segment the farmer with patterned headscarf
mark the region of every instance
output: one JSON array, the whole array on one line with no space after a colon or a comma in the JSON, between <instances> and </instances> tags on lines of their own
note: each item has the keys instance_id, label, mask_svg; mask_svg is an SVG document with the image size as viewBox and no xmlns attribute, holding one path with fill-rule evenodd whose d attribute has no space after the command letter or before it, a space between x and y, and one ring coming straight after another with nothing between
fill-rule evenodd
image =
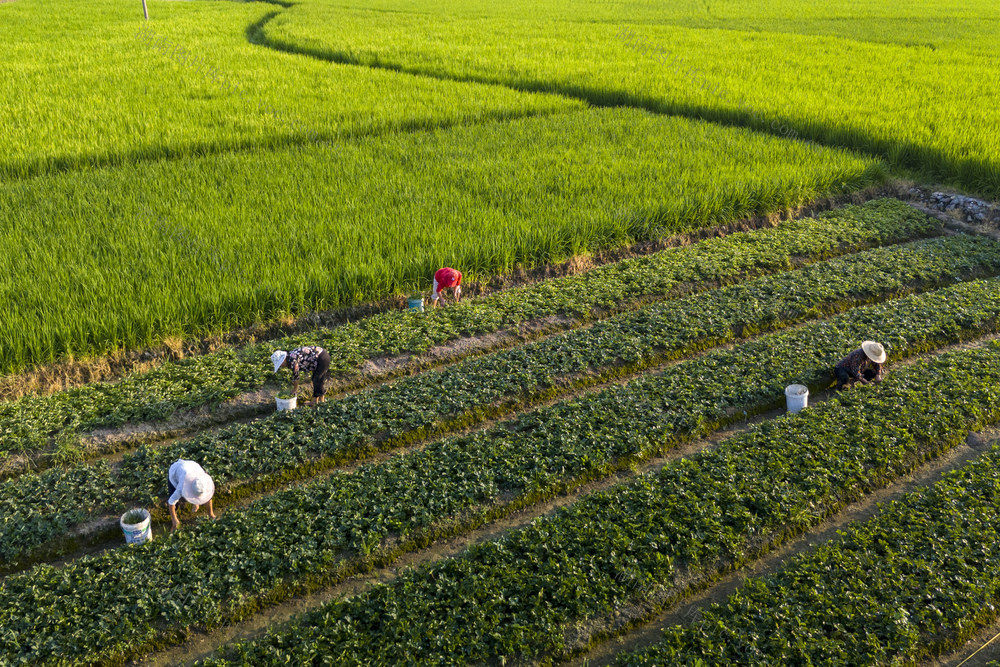
<instances>
[{"instance_id":1,"label":"farmer with patterned headscarf","mask_svg":"<svg viewBox=\"0 0 1000 667\"><path fill-rule=\"evenodd\" d=\"M460 300L461 294L461 286L462 276L461 272L449 267L445 267L436 271L433 277L432 303L435 308L443 297L441 291L450 287L453 291L456 303Z\"/></svg>"},{"instance_id":2,"label":"farmer with patterned headscarf","mask_svg":"<svg viewBox=\"0 0 1000 667\"><path fill-rule=\"evenodd\" d=\"M885 363L887 359L886 351L882 345L873 341L864 341L859 349L855 350L839 362L835 367L838 389L843 389L856 383L867 384L880 382L885 376Z\"/></svg>"},{"instance_id":3,"label":"farmer with patterned headscarf","mask_svg":"<svg viewBox=\"0 0 1000 667\"><path fill-rule=\"evenodd\" d=\"M329 375L331 359L329 353L320 346L304 346L288 352L281 350L277 350L270 356L276 373L283 367L292 369L293 387L293 395L297 395L299 383L299 376L301 372L312 372L313 398L308 405L312 406L324 400L325 388L325 382Z\"/></svg>"}]
</instances>

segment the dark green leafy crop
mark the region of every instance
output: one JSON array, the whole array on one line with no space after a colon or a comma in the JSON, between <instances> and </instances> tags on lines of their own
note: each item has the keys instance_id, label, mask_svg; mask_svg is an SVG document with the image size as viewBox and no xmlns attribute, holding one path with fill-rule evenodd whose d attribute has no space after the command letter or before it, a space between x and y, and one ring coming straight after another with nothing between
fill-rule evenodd
<instances>
[{"instance_id":1,"label":"dark green leafy crop","mask_svg":"<svg viewBox=\"0 0 1000 667\"><path fill-rule=\"evenodd\" d=\"M164 472L178 457L200 461L221 486L252 485L258 489L315 470L321 457L326 465L404 443L553 395L557 383L567 388L606 379L749 333L780 328L800 320L964 277L1000 272L1000 244L976 237L952 236L869 251L733 286L651 306L517 349L492 354L334 401L319 410L286 414L159 448L145 447L121 459L115 481L88 505L91 513L81 512L75 488L88 484L90 464L54 470L0 484L0 512L10 519L0 528L0 554L9 560L20 558L68 526L104 511L116 515L124 505L153 503L166 492ZM658 390L671 410L670 425L658 427L665 435L686 437L744 413L762 410L781 395L778 380L822 382L836 358L878 329L851 323L882 320L882 308L835 318L830 324L805 329L792 344L779 346L780 360L771 349L752 344L746 353L718 353L674 368L661 379L670 389ZM904 340L919 340L925 333L923 301L903 303L901 312L913 312L910 321L891 319ZM966 314L959 321L926 329L944 340L954 340L953 327L965 328ZM995 283L974 297L988 314ZM969 306L969 296L960 297L944 312L963 313ZM991 329L993 320L988 316L973 321L971 332ZM799 360L798 349L812 347L812 355ZM909 343L895 351L897 355L911 348Z\"/></svg>"},{"instance_id":2,"label":"dark green leafy crop","mask_svg":"<svg viewBox=\"0 0 1000 667\"><path fill-rule=\"evenodd\" d=\"M420 567L354 598L334 601L261 638L227 647L210 665L297 663L319 653L352 664L399 664L416 655L426 664L501 664L561 655L573 624L612 620L616 607L683 596L685 580L708 578L755 555L771 541L798 531L856 497L897 477L930 453L959 444L968 430L1000 419L1000 343L981 349L951 354L898 371L880 386L854 391L802 413L764 423L711 449L585 499L497 540L473 546L459 556ZM774 651L751 653L757 664L838 664L885 644L890 652L911 646L935 627L934 620L978 615L978 604L995 601L1000 560L996 537L998 485L995 471L979 501L953 494L955 505L927 529L913 527L921 546L907 562L875 564L895 551L894 540L857 539L868 555L843 568L851 550L827 552L810 568L750 589L734 603L741 625L728 626L730 616L719 612L692 630L677 633L711 664L745 664L743 651L763 644ZM943 537L957 546L950 575L940 576L920 558L947 559L949 550L936 544ZM648 664L696 664L694 651L686 654L659 653ZM920 577L930 577L933 607L921 610ZM863 583L870 594L856 602L849 593ZM960 545L962 532L970 525L975 542ZM892 604L877 603L883 585Z\"/></svg>"},{"instance_id":3,"label":"dark green leafy crop","mask_svg":"<svg viewBox=\"0 0 1000 667\"><path fill-rule=\"evenodd\" d=\"M445 534L451 519L485 520L500 503L529 502L556 492L566 482L603 474L619 462L647 458L679 439L705 432L730 411L775 403L790 378L826 384L830 365L850 342L870 333L886 342L892 356L983 331L1000 317L1000 281L983 281L854 311L835 319L715 352L640 381L523 415L510 426L434 443L423 450L263 498L246 508L229 510L218 522L201 522L146 546L77 559L58 570L45 566L5 578L0 588L0 660L128 656L187 624L213 622L254 608L260 596L286 593L304 584L336 580L344 565L394 541L413 547ZM400 581L399 588L380 588L351 607L333 607L283 643L304 651L316 649L310 633L334 632L345 657L413 652L489 661L516 651L559 651L564 623L604 613L647 590L628 582L665 582L678 564L693 568L746 556L746 541L775 530L805 526L830 507L896 475L929 449L954 443L964 429L997 418L1000 346L896 370L877 390L860 390L799 416L766 423L714 450L668 467L660 474L600 495L546 521ZM379 638L377 630L389 623L383 609L399 632ZM845 422L860 428L845 433Z\"/></svg>"},{"instance_id":4,"label":"dark green leafy crop","mask_svg":"<svg viewBox=\"0 0 1000 667\"><path fill-rule=\"evenodd\" d=\"M55 437L133 422L162 420L180 410L215 404L266 384L272 377L267 359L273 348L317 343L331 350L334 374L353 376L365 360L406 351L420 353L433 346L462 336L493 332L547 316L559 315L586 320L602 312L619 310L651 298L659 298L682 284L693 283L696 290L718 283L731 283L791 268L794 261L812 261L864 248L928 235L938 229L934 221L897 200L885 199L826 213L811 219L785 222L777 228L733 235L604 266L584 274L552 280L421 314L406 311L390 312L332 329L323 329L292 337L182 360L111 383L97 383L45 397L29 397L13 402L0 403L0 460L14 454L49 450Z\"/></svg>"}]
</instances>

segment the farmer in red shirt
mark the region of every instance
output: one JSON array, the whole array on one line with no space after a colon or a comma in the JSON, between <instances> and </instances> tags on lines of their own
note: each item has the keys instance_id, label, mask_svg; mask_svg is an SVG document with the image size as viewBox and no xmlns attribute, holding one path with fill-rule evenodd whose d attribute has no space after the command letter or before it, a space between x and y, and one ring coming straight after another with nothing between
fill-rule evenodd
<instances>
[{"instance_id":1,"label":"farmer in red shirt","mask_svg":"<svg viewBox=\"0 0 1000 667\"><path fill-rule=\"evenodd\" d=\"M441 290L449 288L453 289L454 296L456 303L460 300L462 273L447 266L436 271L433 278L432 302L434 307L437 307L443 296Z\"/></svg>"}]
</instances>

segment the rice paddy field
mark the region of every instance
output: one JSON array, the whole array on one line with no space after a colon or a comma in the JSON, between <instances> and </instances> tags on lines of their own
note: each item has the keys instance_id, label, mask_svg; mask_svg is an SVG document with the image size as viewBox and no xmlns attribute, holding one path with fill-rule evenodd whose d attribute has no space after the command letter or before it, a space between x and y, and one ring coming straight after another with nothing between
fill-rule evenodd
<instances>
[{"instance_id":1,"label":"rice paddy field","mask_svg":"<svg viewBox=\"0 0 1000 667\"><path fill-rule=\"evenodd\" d=\"M147 21L140 3L0 0L0 433L0 665L921 665L988 665L1000 651L1000 236L997 56L1000 10L994 3L777 0L662 2L387 0L149 0ZM290 390L290 371L272 372L271 350L319 344L332 356L325 402L311 408L308 375L293 410L276 411L275 397ZM172 526L167 471L177 459L197 461L214 479L213 505L197 514L182 500ZM884 381L837 390L833 366L866 340L882 342L889 357ZM428 295L434 269L447 265L464 271L465 298L439 309L405 309L403 296ZM151 539L126 545L124 524L148 516Z\"/></svg>"}]
</instances>

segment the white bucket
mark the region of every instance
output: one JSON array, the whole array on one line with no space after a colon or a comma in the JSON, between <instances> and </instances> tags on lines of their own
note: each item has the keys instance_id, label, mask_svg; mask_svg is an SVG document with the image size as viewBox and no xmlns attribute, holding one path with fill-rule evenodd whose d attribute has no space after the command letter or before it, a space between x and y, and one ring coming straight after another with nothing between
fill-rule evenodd
<instances>
[{"instance_id":1,"label":"white bucket","mask_svg":"<svg viewBox=\"0 0 1000 667\"><path fill-rule=\"evenodd\" d=\"M800 384L793 384L786 387L785 391L787 411L791 413L797 413L807 407L808 399L808 388Z\"/></svg>"},{"instance_id":2,"label":"white bucket","mask_svg":"<svg viewBox=\"0 0 1000 667\"><path fill-rule=\"evenodd\" d=\"M284 399L277 397L275 398L278 411L294 410L297 406L297 396L294 396L289 399Z\"/></svg>"},{"instance_id":3,"label":"white bucket","mask_svg":"<svg viewBox=\"0 0 1000 667\"><path fill-rule=\"evenodd\" d=\"M120 525L124 534L127 544L141 544L153 540L150 515L148 511L144 509L140 509L145 518L140 522L136 524L129 524L125 523L125 517L128 512L122 515L120 521Z\"/></svg>"}]
</instances>

